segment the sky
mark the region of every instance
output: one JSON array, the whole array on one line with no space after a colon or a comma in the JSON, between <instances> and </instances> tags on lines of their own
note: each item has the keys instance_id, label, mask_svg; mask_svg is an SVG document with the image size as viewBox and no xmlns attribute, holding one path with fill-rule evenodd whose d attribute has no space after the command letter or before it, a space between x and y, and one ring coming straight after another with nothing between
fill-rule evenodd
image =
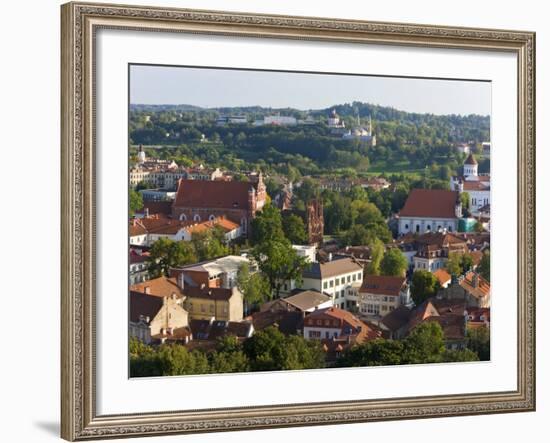
<instances>
[{"instance_id":1,"label":"sky","mask_svg":"<svg viewBox=\"0 0 550 443\"><path fill-rule=\"evenodd\" d=\"M209 108L218 107L257 106L280 108L290 107L302 110L321 109L340 104L356 101L393 107L402 111L439 114L470 114L491 115L491 86L489 82L475 81L393 77L362 76L339 74L327 74L237 70L136 65L130 67L130 103L135 104L186 104Z\"/></svg>"}]
</instances>

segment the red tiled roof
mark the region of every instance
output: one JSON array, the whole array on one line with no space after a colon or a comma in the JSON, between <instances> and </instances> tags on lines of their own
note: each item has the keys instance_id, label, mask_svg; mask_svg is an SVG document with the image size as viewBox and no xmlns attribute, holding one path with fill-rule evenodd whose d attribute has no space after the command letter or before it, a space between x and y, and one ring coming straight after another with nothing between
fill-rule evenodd
<instances>
[{"instance_id":1,"label":"red tiled roof","mask_svg":"<svg viewBox=\"0 0 550 443\"><path fill-rule=\"evenodd\" d=\"M326 327L334 328L334 323L338 323L338 327L341 328L348 326L356 329L360 327L366 327L366 325L351 313L341 309L332 307L314 311L305 318L304 323L305 326L324 326L324 321L322 325L317 325L317 320L334 320L333 321L330 326Z\"/></svg>"},{"instance_id":2,"label":"red tiled roof","mask_svg":"<svg viewBox=\"0 0 550 443\"><path fill-rule=\"evenodd\" d=\"M489 182L483 181L469 181L467 180L463 182L463 187L464 191L488 191L490 190L490 186Z\"/></svg>"},{"instance_id":3,"label":"red tiled roof","mask_svg":"<svg viewBox=\"0 0 550 443\"><path fill-rule=\"evenodd\" d=\"M371 294L376 294L398 296L406 280L405 277L388 276L374 275L366 275L359 291Z\"/></svg>"},{"instance_id":4,"label":"red tiled roof","mask_svg":"<svg viewBox=\"0 0 550 443\"><path fill-rule=\"evenodd\" d=\"M412 217L423 217L446 218L456 218L455 209L455 205L459 197L459 193L454 191L431 189L412 189L403 208L400 212L399 216Z\"/></svg>"},{"instance_id":5,"label":"red tiled roof","mask_svg":"<svg viewBox=\"0 0 550 443\"><path fill-rule=\"evenodd\" d=\"M145 201L143 208L139 211L143 213L145 209L148 209L150 215L158 214L167 215L171 215L171 210L172 202L170 199L165 201Z\"/></svg>"},{"instance_id":6,"label":"red tiled roof","mask_svg":"<svg viewBox=\"0 0 550 443\"><path fill-rule=\"evenodd\" d=\"M140 220L136 219L132 219L129 224L129 233L130 237L138 236L147 234L147 230Z\"/></svg>"},{"instance_id":7,"label":"red tiled roof","mask_svg":"<svg viewBox=\"0 0 550 443\"><path fill-rule=\"evenodd\" d=\"M257 184L253 183L238 181L222 181L190 180L180 179L178 183L178 188L173 207L200 207L230 209L248 209L248 191Z\"/></svg>"},{"instance_id":8,"label":"red tiled roof","mask_svg":"<svg viewBox=\"0 0 550 443\"><path fill-rule=\"evenodd\" d=\"M181 291L177 284L175 279L162 276L151 280L136 284L130 286L130 291L137 292L154 296L159 297L170 296L175 293L178 296L182 296Z\"/></svg>"}]
</instances>

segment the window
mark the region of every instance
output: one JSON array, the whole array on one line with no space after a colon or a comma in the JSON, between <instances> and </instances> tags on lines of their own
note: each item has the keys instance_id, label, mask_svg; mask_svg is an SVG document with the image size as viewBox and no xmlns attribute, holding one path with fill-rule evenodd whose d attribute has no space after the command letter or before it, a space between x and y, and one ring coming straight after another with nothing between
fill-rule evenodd
<instances>
[{"instance_id":1,"label":"window","mask_svg":"<svg viewBox=\"0 0 550 443\"><path fill-rule=\"evenodd\" d=\"M204 312L202 313L206 312L206 310L205 305L201 304L200 307L201 312Z\"/></svg>"},{"instance_id":2,"label":"window","mask_svg":"<svg viewBox=\"0 0 550 443\"><path fill-rule=\"evenodd\" d=\"M427 225L427 230L431 230L431 225Z\"/></svg>"},{"instance_id":3,"label":"window","mask_svg":"<svg viewBox=\"0 0 550 443\"><path fill-rule=\"evenodd\" d=\"M330 280L329 284L331 288L334 286L334 280Z\"/></svg>"},{"instance_id":4,"label":"window","mask_svg":"<svg viewBox=\"0 0 550 443\"><path fill-rule=\"evenodd\" d=\"M200 216L197 214L195 214L193 218L194 221L200 222L201 220Z\"/></svg>"},{"instance_id":5,"label":"window","mask_svg":"<svg viewBox=\"0 0 550 443\"><path fill-rule=\"evenodd\" d=\"M325 334L325 338L328 339L330 338L330 332L326 331Z\"/></svg>"},{"instance_id":6,"label":"window","mask_svg":"<svg viewBox=\"0 0 550 443\"><path fill-rule=\"evenodd\" d=\"M212 214L209 216L209 220L211 221L215 220L216 217Z\"/></svg>"},{"instance_id":7,"label":"window","mask_svg":"<svg viewBox=\"0 0 550 443\"><path fill-rule=\"evenodd\" d=\"M356 276L357 275L353 274L353 279L354 283L356 280Z\"/></svg>"},{"instance_id":8,"label":"window","mask_svg":"<svg viewBox=\"0 0 550 443\"><path fill-rule=\"evenodd\" d=\"M321 337L321 333L320 331L310 330L308 336L312 339L320 338Z\"/></svg>"},{"instance_id":9,"label":"window","mask_svg":"<svg viewBox=\"0 0 550 443\"><path fill-rule=\"evenodd\" d=\"M349 274L347 277L347 283L350 283L351 281L351 277Z\"/></svg>"},{"instance_id":10,"label":"window","mask_svg":"<svg viewBox=\"0 0 550 443\"><path fill-rule=\"evenodd\" d=\"M420 225L417 224L416 227L416 232L419 233L420 231Z\"/></svg>"},{"instance_id":11,"label":"window","mask_svg":"<svg viewBox=\"0 0 550 443\"><path fill-rule=\"evenodd\" d=\"M405 229L408 230L409 229L409 225L407 224L405 224Z\"/></svg>"},{"instance_id":12,"label":"window","mask_svg":"<svg viewBox=\"0 0 550 443\"><path fill-rule=\"evenodd\" d=\"M210 305L209 308L210 313L214 313L214 306L212 305Z\"/></svg>"},{"instance_id":13,"label":"window","mask_svg":"<svg viewBox=\"0 0 550 443\"><path fill-rule=\"evenodd\" d=\"M341 297L344 297L345 295L345 290L341 290Z\"/></svg>"},{"instance_id":14,"label":"window","mask_svg":"<svg viewBox=\"0 0 550 443\"><path fill-rule=\"evenodd\" d=\"M335 280L335 284L337 287L340 283L340 280L341 279L337 278Z\"/></svg>"},{"instance_id":15,"label":"window","mask_svg":"<svg viewBox=\"0 0 550 443\"><path fill-rule=\"evenodd\" d=\"M328 285L328 282L326 281L324 282L323 283L323 289L327 289Z\"/></svg>"}]
</instances>

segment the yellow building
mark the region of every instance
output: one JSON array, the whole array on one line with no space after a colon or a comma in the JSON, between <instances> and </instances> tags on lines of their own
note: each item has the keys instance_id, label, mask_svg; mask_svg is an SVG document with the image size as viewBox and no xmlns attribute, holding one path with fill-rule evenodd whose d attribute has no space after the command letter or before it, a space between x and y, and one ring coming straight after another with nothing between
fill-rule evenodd
<instances>
[{"instance_id":1,"label":"yellow building","mask_svg":"<svg viewBox=\"0 0 550 443\"><path fill-rule=\"evenodd\" d=\"M190 320L200 319L207 320L213 317L217 320L224 321L241 321L243 318L243 297L240 291L235 287L232 289L200 287L193 287L187 286L183 291L185 295L184 307L188 311Z\"/></svg>"}]
</instances>

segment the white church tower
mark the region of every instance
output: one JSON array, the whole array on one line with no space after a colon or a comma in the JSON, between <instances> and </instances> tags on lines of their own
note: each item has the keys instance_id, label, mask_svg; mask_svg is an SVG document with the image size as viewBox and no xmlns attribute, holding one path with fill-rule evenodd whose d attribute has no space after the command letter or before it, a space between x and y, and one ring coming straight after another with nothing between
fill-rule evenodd
<instances>
[{"instance_id":1,"label":"white church tower","mask_svg":"<svg viewBox=\"0 0 550 443\"><path fill-rule=\"evenodd\" d=\"M142 164L145 163L146 159L145 153L141 144L139 145L138 156L138 163Z\"/></svg>"},{"instance_id":2,"label":"white church tower","mask_svg":"<svg viewBox=\"0 0 550 443\"><path fill-rule=\"evenodd\" d=\"M469 177L472 177L473 179L477 179L478 173L478 164L473 155L474 154L470 154L466 160L463 167L463 174L465 179L468 180Z\"/></svg>"}]
</instances>

